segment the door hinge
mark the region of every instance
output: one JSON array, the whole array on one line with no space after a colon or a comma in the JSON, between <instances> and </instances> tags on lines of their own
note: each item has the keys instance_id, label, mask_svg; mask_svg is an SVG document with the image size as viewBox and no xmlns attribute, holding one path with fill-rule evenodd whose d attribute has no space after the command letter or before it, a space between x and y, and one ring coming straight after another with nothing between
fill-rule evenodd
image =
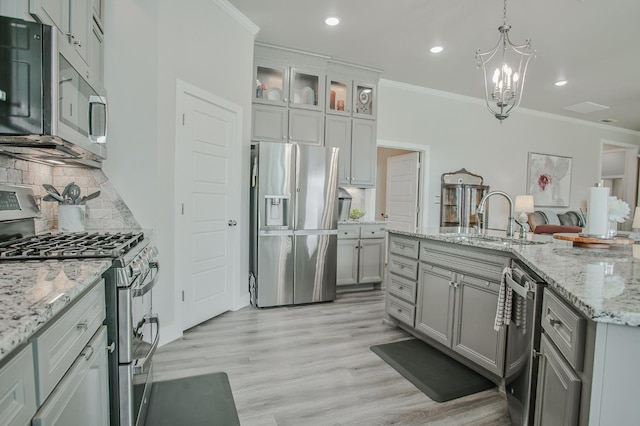
<instances>
[{"instance_id":1,"label":"door hinge","mask_svg":"<svg viewBox=\"0 0 640 426\"><path fill-rule=\"evenodd\" d=\"M183 112L182 117L182 124L184 127L185 123L185 115Z\"/></svg>"},{"instance_id":2,"label":"door hinge","mask_svg":"<svg viewBox=\"0 0 640 426\"><path fill-rule=\"evenodd\" d=\"M181 292L182 299L183 303L185 299L184 294L184 290Z\"/></svg>"},{"instance_id":3,"label":"door hinge","mask_svg":"<svg viewBox=\"0 0 640 426\"><path fill-rule=\"evenodd\" d=\"M181 208L181 214L184 215L184 211L185 211L184 207L184 203L182 203Z\"/></svg>"}]
</instances>

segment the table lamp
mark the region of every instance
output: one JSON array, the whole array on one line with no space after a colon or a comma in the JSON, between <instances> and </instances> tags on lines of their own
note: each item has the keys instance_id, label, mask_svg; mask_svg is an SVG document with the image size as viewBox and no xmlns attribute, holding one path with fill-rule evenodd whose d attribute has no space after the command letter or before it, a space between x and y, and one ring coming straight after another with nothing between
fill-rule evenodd
<instances>
[{"instance_id":1,"label":"table lamp","mask_svg":"<svg viewBox=\"0 0 640 426\"><path fill-rule=\"evenodd\" d=\"M515 205L514 210L516 213L520 213L516 220L521 227L520 236L521 239L526 239L527 233L527 229L525 225L528 221L528 217L527 213L534 212L534 197L531 195L517 195L515 201Z\"/></svg>"}]
</instances>

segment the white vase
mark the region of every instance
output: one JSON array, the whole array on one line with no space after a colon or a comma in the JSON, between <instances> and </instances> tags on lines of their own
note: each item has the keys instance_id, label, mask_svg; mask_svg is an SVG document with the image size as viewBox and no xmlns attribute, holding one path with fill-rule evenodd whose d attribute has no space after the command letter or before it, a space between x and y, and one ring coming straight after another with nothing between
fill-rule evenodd
<instances>
[{"instance_id":1,"label":"white vase","mask_svg":"<svg viewBox=\"0 0 640 426\"><path fill-rule=\"evenodd\" d=\"M60 204L58 207L58 232L81 232L85 230L85 205L70 205Z\"/></svg>"}]
</instances>

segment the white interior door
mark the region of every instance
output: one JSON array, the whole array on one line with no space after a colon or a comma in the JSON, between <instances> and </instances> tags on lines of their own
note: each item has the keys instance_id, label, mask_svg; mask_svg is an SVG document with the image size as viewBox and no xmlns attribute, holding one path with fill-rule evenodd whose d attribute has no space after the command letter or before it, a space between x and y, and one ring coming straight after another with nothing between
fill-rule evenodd
<instances>
[{"instance_id":1,"label":"white interior door","mask_svg":"<svg viewBox=\"0 0 640 426\"><path fill-rule=\"evenodd\" d=\"M237 256L236 251L240 244L233 244L238 232L235 222L237 215L231 178L240 167L235 163L233 147L241 144L238 126L240 110L232 107L227 102L196 88L188 88L182 91L178 89L179 120L176 145L176 199L178 203L176 226L176 287L181 288L182 310L182 325L184 330L231 309L233 305L234 264Z\"/></svg>"},{"instance_id":2,"label":"white interior door","mask_svg":"<svg viewBox=\"0 0 640 426\"><path fill-rule=\"evenodd\" d=\"M419 152L412 152L412 153L390 157L387 161L386 204L385 210L390 228L408 231L409 232L415 232L418 218L418 202Z\"/></svg>"}]
</instances>

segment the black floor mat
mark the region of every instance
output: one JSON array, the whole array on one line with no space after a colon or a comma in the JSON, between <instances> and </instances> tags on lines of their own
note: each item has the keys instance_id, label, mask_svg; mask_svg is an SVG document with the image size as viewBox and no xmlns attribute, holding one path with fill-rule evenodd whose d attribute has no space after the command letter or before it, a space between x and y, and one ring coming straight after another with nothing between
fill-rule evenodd
<instances>
[{"instance_id":1,"label":"black floor mat","mask_svg":"<svg viewBox=\"0 0 640 426\"><path fill-rule=\"evenodd\" d=\"M435 402L443 402L468 395L494 387L494 383L460 363L422 341L416 338L392 343L372 346L371 350L395 369Z\"/></svg>"},{"instance_id":2,"label":"black floor mat","mask_svg":"<svg viewBox=\"0 0 640 426\"><path fill-rule=\"evenodd\" d=\"M228 378L226 373L220 372L153 383L149 406L145 426L197 426L236 426L240 425Z\"/></svg>"}]
</instances>

